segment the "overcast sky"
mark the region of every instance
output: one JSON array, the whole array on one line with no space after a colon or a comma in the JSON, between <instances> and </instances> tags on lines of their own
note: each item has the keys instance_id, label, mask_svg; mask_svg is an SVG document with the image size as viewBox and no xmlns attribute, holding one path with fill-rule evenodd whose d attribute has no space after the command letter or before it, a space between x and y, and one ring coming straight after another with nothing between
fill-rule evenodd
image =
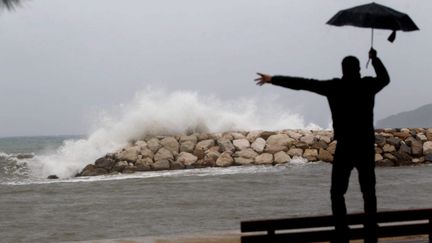
<instances>
[{"instance_id":1,"label":"overcast sky","mask_svg":"<svg viewBox=\"0 0 432 243\"><path fill-rule=\"evenodd\" d=\"M374 75L373 68L364 68L370 46L370 30L351 27L330 27L324 23L339 10L368 2L366 1L321 0L315 1L293 0L221 0L217 1L201 0L157 0L152 1L132 0L33 0L24 2L23 6L12 12L0 12L0 136L83 134L87 133L89 116L100 111L129 101L136 91L141 90L150 85L170 90L192 90L204 95L212 94L223 99L233 99L240 97L274 98L290 110L302 114L307 122L313 122L326 127L330 118L326 100L310 93L293 91L276 87L258 87L254 85L255 72L261 72L326 79L340 76L340 62L345 55L356 55L362 61L362 75ZM395 113L413 109L432 102L430 73L432 52L430 45L432 35L430 14L432 10L432 0L389 0L378 2L409 14L421 30L414 32L398 32L395 43L391 44L386 40L391 31L375 31L375 47L391 75L392 83L376 97L375 118L379 119Z\"/></svg>"}]
</instances>

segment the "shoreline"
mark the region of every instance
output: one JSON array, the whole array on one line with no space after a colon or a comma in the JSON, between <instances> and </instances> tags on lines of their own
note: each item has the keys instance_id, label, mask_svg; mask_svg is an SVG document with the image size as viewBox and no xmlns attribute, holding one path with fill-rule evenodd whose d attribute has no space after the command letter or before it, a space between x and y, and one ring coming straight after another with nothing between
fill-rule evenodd
<instances>
[{"instance_id":1,"label":"shoreline","mask_svg":"<svg viewBox=\"0 0 432 243\"><path fill-rule=\"evenodd\" d=\"M131 142L125 147L117 151L113 151L98 159L93 163L86 166L77 176L94 176L123 173L128 174L140 171L150 171L173 170L197 168L260 165L275 165L288 163L293 159L299 159L309 162L321 161L331 163L335 152L337 141L333 140L333 132L329 130L297 130L235 132L215 133L195 133L186 135L164 136L148 136ZM432 163L432 128L418 128L408 129L375 129L375 158L376 166L394 166L417 165ZM355 148L351 148L353 159L359 151Z\"/></svg>"}]
</instances>

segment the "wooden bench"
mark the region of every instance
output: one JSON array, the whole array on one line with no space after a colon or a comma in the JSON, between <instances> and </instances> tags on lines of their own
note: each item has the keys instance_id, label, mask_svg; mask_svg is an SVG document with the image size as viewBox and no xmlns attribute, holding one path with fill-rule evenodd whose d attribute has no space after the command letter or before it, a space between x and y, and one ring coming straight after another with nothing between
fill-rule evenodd
<instances>
[{"instance_id":1,"label":"wooden bench","mask_svg":"<svg viewBox=\"0 0 432 243\"><path fill-rule=\"evenodd\" d=\"M334 229L334 222L332 216L319 216L315 217L309 217L285 219L266 220L241 222L241 232L247 234L242 234L241 239L241 243L271 243L284 242L295 243L329 241L333 239ZM377 234L379 238L384 237L390 237L420 235L428 235L429 242L432 242L432 209L417 209L411 210L379 212L377 215L377 221L379 225ZM364 239L364 233L363 224L365 215L361 213L356 214L348 214L347 221L351 229L349 234L351 240L360 239Z\"/></svg>"}]
</instances>

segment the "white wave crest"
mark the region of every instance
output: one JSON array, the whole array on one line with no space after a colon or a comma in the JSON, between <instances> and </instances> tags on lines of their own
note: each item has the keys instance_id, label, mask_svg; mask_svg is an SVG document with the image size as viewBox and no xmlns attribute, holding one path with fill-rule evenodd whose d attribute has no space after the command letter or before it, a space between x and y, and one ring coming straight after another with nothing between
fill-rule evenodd
<instances>
[{"instance_id":1,"label":"white wave crest","mask_svg":"<svg viewBox=\"0 0 432 243\"><path fill-rule=\"evenodd\" d=\"M159 90L155 91L150 88L137 93L132 101L128 104L120 106L117 112L102 112L95 126L96 128L86 139L65 141L63 145L54 153L33 158L31 163L32 171L43 177L53 174L63 178L71 177L86 165L92 163L99 157L117 150L126 145L128 141L141 138L147 135L159 135L182 134L188 132L218 132L238 130L271 130L312 128L317 130L318 126L313 124L305 125L303 119L300 115L291 113L284 108L260 101L259 105L254 99L222 100L215 97L202 97L195 92L183 91L167 92Z\"/></svg>"}]
</instances>

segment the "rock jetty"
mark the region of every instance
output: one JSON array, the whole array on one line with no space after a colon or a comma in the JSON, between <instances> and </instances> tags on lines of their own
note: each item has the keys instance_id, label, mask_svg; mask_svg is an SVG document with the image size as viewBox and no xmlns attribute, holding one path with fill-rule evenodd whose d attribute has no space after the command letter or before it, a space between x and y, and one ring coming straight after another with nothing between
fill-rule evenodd
<instances>
[{"instance_id":1,"label":"rock jetty","mask_svg":"<svg viewBox=\"0 0 432 243\"><path fill-rule=\"evenodd\" d=\"M336 146L332 131L324 130L313 131L309 130L284 130L280 131L261 131L214 133L199 133L187 135L146 137L141 140L131 142L124 148L116 152L107 154L97 160L92 164L87 165L77 176L93 176L118 173L132 173L139 171L173 170L178 169L256 165L274 165L287 163L295 157L301 157L310 162L319 161L332 162ZM375 160L377 166L390 166L415 165L432 162L432 128L426 129L422 128L410 129L376 129ZM351 149L353 157L362 151L356 151L356 147Z\"/></svg>"}]
</instances>

